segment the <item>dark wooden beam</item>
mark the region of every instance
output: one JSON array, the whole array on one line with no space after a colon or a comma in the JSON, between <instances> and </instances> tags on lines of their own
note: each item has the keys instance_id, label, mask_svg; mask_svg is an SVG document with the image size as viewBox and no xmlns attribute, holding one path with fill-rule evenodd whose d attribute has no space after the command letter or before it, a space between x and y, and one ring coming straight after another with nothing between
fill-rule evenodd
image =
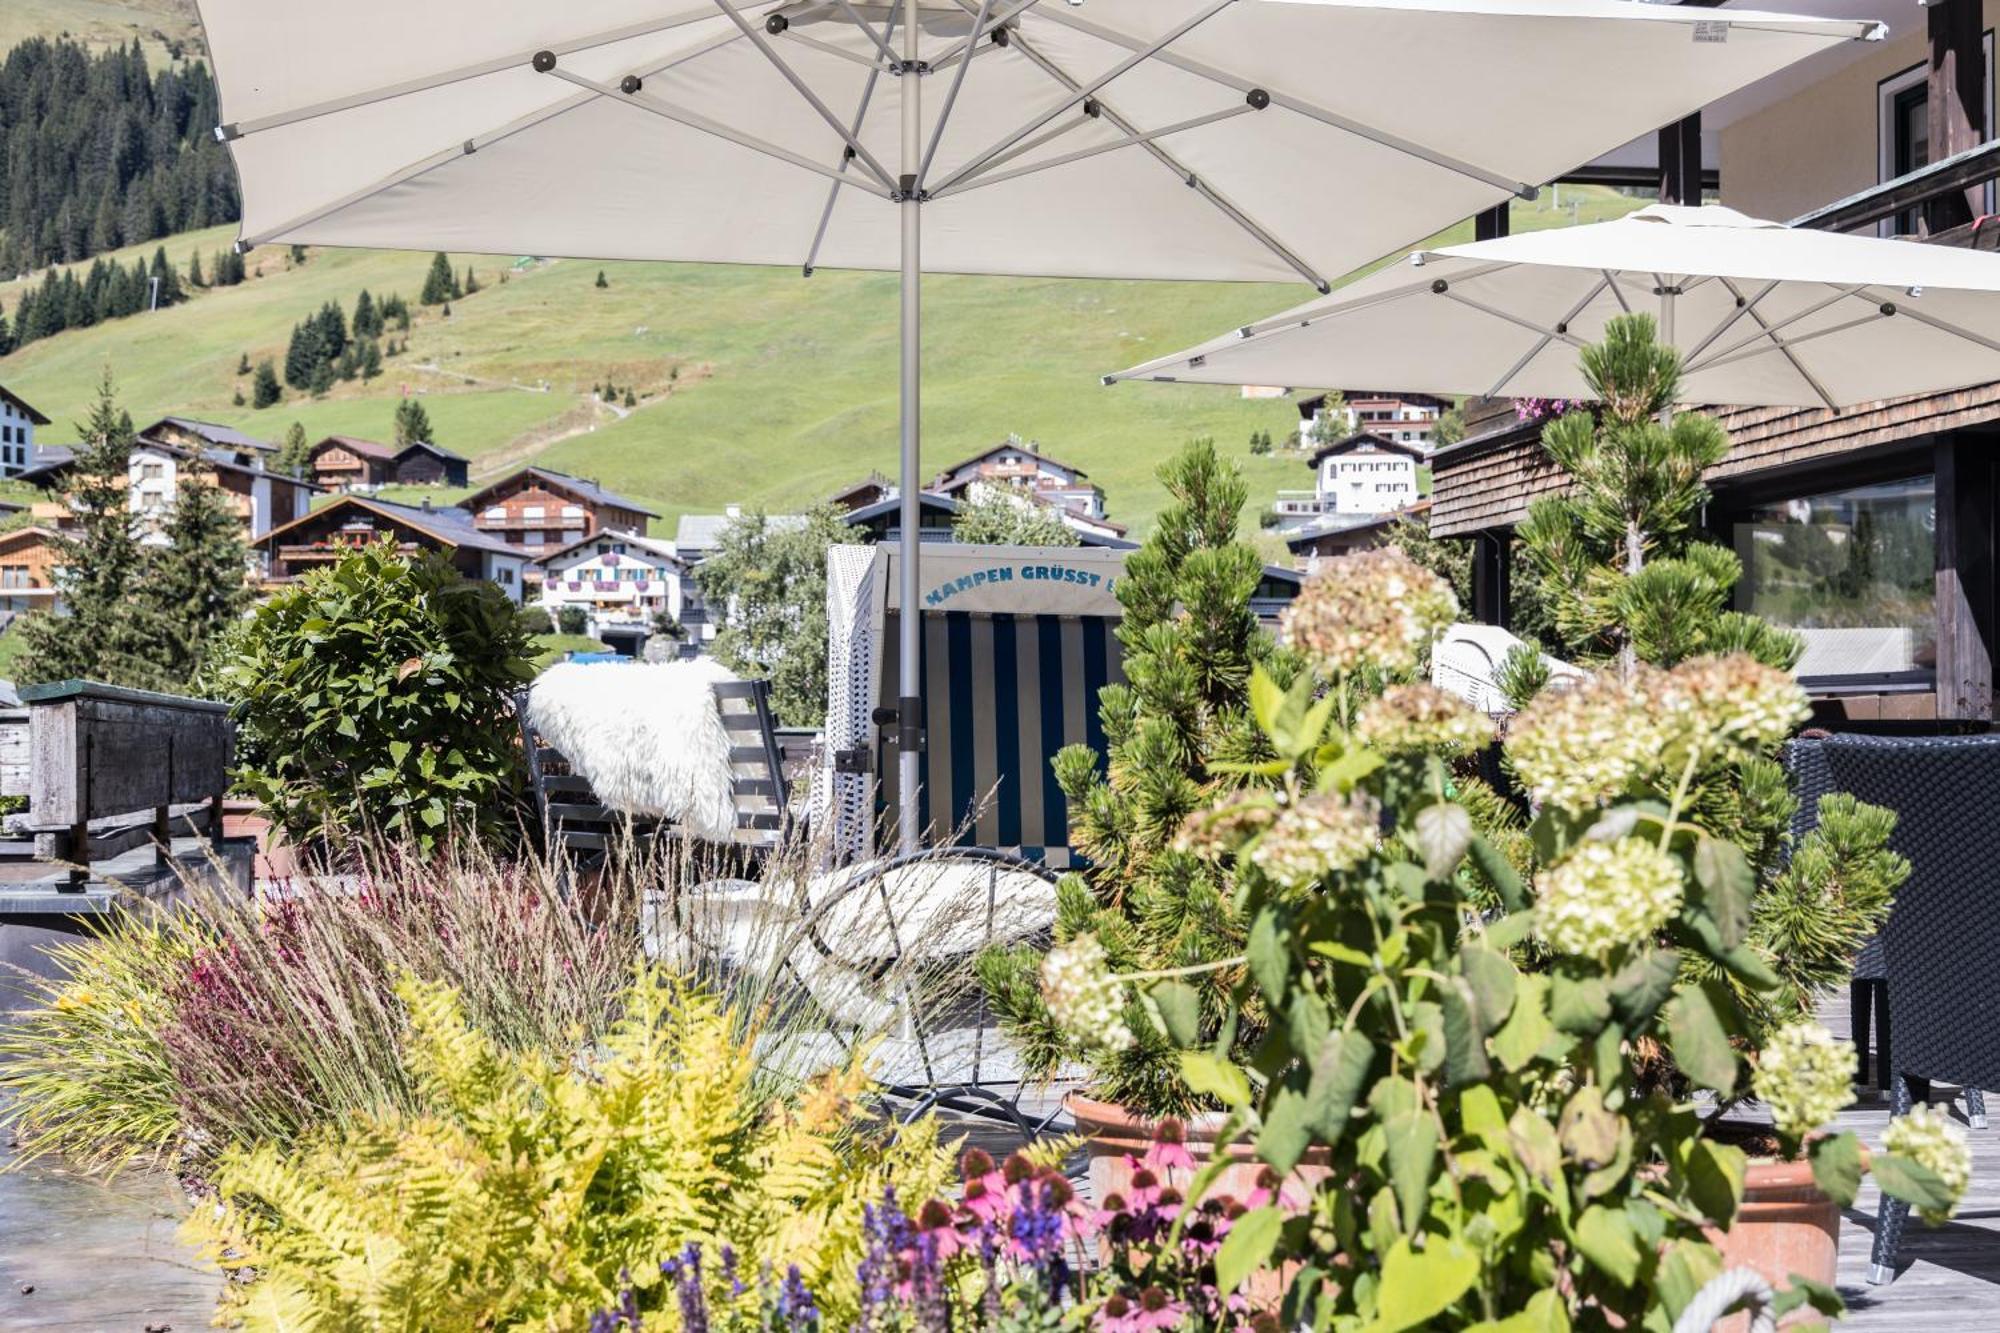
<instances>
[{"instance_id":1,"label":"dark wooden beam","mask_svg":"<svg viewBox=\"0 0 2000 1333\"><path fill-rule=\"evenodd\" d=\"M1937 713L1940 718L1993 720L1995 599L1994 538L1995 471L1990 440L1976 440L1956 432L1939 435L1935 448L1937 675Z\"/></svg>"},{"instance_id":2,"label":"dark wooden beam","mask_svg":"<svg viewBox=\"0 0 2000 1333\"><path fill-rule=\"evenodd\" d=\"M1841 231L1852 230L1911 209L1945 193L1960 192L2000 177L2000 139L1981 144L1952 157L1793 218L1787 225Z\"/></svg>"},{"instance_id":3,"label":"dark wooden beam","mask_svg":"<svg viewBox=\"0 0 2000 1333\"><path fill-rule=\"evenodd\" d=\"M1496 239L1510 234L1510 206L1508 202L1503 202L1474 216L1475 240L1481 241Z\"/></svg>"},{"instance_id":4,"label":"dark wooden beam","mask_svg":"<svg viewBox=\"0 0 2000 1333\"><path fill-rule=\"evenodd\" d=\"M1927 102L1930 162L1942 162L1980 144L1986 137L1983 7L1979 0L1937 0L1926 8L1930 51ZM1956 191L1933 198L1926 206L1927 230L1934 233L1971 222L1979 211L1970 196Z\"/></svg>"},{"instance_id":5,"label":"dark wooden beam","mask_svg":"<svg viewBox=\"0 0 2000 1333\"><path fill-rule=\"evenodd\" d=\"M1512 535L1508 529L1481 531L1472 540L1472 616L1481 623L1505 627L1510 596Z\"/></svg>"},{"instance_id":6,"label":"dark wooden beam","mask_svg":"<svg viewBox=\"0 0 2000 1333\"><path fill-rule=\"evenodd\" d=\"M1701 193L1703 184L1701 112L1697 111L1675 123L1658 130L1659 197L1660 203L1697 206L1702 202Z\"/></svg>"}]
</instances>

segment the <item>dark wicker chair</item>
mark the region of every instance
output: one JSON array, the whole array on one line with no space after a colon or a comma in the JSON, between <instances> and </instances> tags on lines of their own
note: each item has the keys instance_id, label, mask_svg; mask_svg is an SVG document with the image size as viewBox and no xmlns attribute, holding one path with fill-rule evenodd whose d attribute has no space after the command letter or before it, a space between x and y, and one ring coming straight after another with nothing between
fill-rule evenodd
<instances>
[{"instance_id":1,"label":"dark wicker chair","mask_svg":"<svg viewBox=\"0 0 2000 1333\"><path fill-rule=\"evenodd\" d=\"M1984 1126L1983 1087L2000 1086L2000 988L1987 981L2000 946L1995 880L2000 867L2000 818L1996 818L1996 792L2000 792L2000 735L1917 737L1838 735L1815 742L1818 758L1794 761L1795 774L1823 762L1826 787L1896 811L1899 820L1890 845L1912 862L1912 871L1864 965L1879 970L1887 1005L1880 1010L1879 1064L1886 1068L1892 1116L1907 1113L1916 1102L1929 1099L1931 1080L1962 1086L1975 1127ZM1885 1197L1880 1211L1868 1281L1878 1283L1890 1280L1909 1206Z\"/></svg>"}]
</instances>

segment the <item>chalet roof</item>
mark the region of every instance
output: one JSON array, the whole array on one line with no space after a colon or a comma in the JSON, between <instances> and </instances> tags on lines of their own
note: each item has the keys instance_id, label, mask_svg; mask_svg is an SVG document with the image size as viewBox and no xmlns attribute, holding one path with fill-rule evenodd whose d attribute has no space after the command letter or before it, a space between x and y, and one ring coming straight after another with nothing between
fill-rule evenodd
<instances>
[{"instance_id":1,"label":"chalet roof","mask_svg":"<svg viewBox=\"0 0 2000 1333\"><path fill-rule=\"evenodd\" d=\"M529 563L546 569L572 552L595 543L612 541L633 546L683 566L688 563L679 555L674 542L629 533L601 531L571 541L550 552L545 553Z\"/></svg>"},{"instance_id":2,"label":"chalet roof","mask_svg":"<svg viewBox=\"0 0 2000 1333\"><path fill-rule=\"evenodd\" d=\"M164 426L176 427L203 438L212 444L241 449L253 449L266 452L276 452L277 446L239 430L224 425L187 418L168 416L160 419L137 433L142 436L152 435Z\"/></svg>"},{"instance_id":3,"label":"chalet roof","mask_svg":"<svg viewBox=\"0 0 2000 1333\"><path fill-rule=\"evenodd\" d=\"M940 483L952 477L962 469L984 461L998 453L1011 450L1021 452L1080 478L1088 476L1087 472L1079 467L1059 460L1042 452L1036 443L1010 437L982 451L949 466L938 475Z\"/></svg>"},{"instance_id":4,"label":"chalet roof","mask_svg":"<svg viewBox=\"0 0 2000 1333\"><path fill-rule=\"evenodd\" d=\"M1428 456L1424 450L1411 445L1391 440L1373 431L1362 431L1335 442L1322 446L1310 456L1308 463L1316 468L1322 460L1330 456L1361 451L1369 449L1400 454L1420 462Z\"/></svg>"},{"instance_id":5,"label":"chalet roof","mask_svg":"<svg viewBox=\"0 0 2000 1333\"><path fill-rule=\"evenodd\" d=\"M745 515L725 514L683 514L678 520L674 544L678 551L709 551L720 545L722 535L729 525ZM790 514L767 515L767 523L774 529L802 528L807 521L804 515Z\"/></svg>"},{"instance_id":6,"label":"chalet roof","mask_svg":"<svg viewBox=\"0 0 2000 1333\"><path fill-rule=\"evenodd\" d=\"M873 489L887 490L896 488L897 483L878 470L871 473L866 477L836 491L828 497L828 503L838 505L856 496L860 493Z\"/></svg>"},{"instance_id":7,"label":"chalet roof","mask_svg":"<svg viewBox=\"0 0 2000 1333\"><path fill-rule=\"evenodd\" d=\"M49 425L51 420L38 410L4 386L0 386L0 399L12 404L22 412L36 425Z\"/></svg>"},{"instance_id":8,"label":"chalet roof","mask_svg":"<svg viewBox=\"0 0 2000 1333\"><path fill-rule=\"evenodd\" d=\"M413 441L394 452L394 458L399 460L414 452L425 452L446 461L467 461L465 457L428 441Z\"/></svg>"},{"instance_id":9,"label":"chalet roof","mask_svg":"<svg viewBox=\"0 0 2000 1333\"><path fill-rule=\"evenodd\" d=\"M208 447L201 451L203 461L214 469L254 477L263 477L317 491L327 489L310 480L237 462L234 447ZM142 434L134 443L134 448L151 448L180 457L189 457L191 452L187 447Z\"/></svg>"},{"instance_id":10,"label":"chalet roof","mask_svg":"<svg viewBox=\"0 0 2000 1333\"><path fill-rule=\"evenodd\" d=\"M1401 520L1427 514L1433 502L1427 497L1400 509L1380 514L1329 514L1285 534L1286 545L1295 552L1321 537L1387 528Z\"/></svg>"},{"instance_id":11,"label":"chalet roof","mask_svg":"<svg viewBox=\"0 0 2000 1333\"><path fill-rule=\"evenodd\" d=\"M520 557L520 550L474 527L472 513L464 509L413 506L346 493L310 513L273 529L255 541L259 546L273 546L286 534L306 524L324 520L347 509L357 509L405 524L446 545Z\"/></svg>"},{"instance_id":12,"label":"chalet roof","mask_svg":"<svg viewBox=\"0 0 2000 1333\"><path fill-rule=\"evenodd\" d=\"M315 455L329 446L337 446L357 455L385 462L393 460L397 455L396 446L342 435L329 435L311 446L310 454Z\"/></svg>"},{"instance_id":13,"label":"chalet roof","mask_svg":"<svg viewBox=\"0 0 2000 1333\"><path fill-rule=\"evenodd\" d=\"M16 475L16 479L39 485L53 481L74 462L75 446L42 444L37 443L29 466Z\"/></svg>"},{"instance_id":14,"label":"chalet roof","mask_svg":"<svg viewBox=\"0 0 2000 1333\"><path fill-rule=\"evenodd\" d=\"M525 467L467 496L462 503L469 509L475 511L495 493L529 477L559 491L567 492L588 503L629 510L651 517L662 516L637 500L609 491L590 480L535 467Z\"/></svg>"},{"instance_id":15,"label":"chalet roof","mask_svg":"<svg viewBox=\"0 0 2000 1333\"><path fill-rule=\"evenodd\" d=\"M0 548L10 548L18 544L22 538L32 536L42 541L55 540L59 535L53 528L37 523L15 528L0 532Z\"/></svg>"}]
</instances>

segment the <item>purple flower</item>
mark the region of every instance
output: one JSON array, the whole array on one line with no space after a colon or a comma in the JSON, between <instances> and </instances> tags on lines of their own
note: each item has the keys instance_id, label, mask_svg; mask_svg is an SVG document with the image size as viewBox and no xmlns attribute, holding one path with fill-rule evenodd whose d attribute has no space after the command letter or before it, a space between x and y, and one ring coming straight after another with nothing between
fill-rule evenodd
<instances>
[{"instance_id":1,"label":"purple flower","mask_svg":"<svg viewBox=\"0 0 2000 1333\"><path fill-rule=\"evenodd\" d=\"M803 1281L800 1271L796 1265L790 1265L784 1280L779 1286L775 1308L779 1320L794 1333L817 1328L821 1316L814 1297Z\"/></svg>"}]
</instances>

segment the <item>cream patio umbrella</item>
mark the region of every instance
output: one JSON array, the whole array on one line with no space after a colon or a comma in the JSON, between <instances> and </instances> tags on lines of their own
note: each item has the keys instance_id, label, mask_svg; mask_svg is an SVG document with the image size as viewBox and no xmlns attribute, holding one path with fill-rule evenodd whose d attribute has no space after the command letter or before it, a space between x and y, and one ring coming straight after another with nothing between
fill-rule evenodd
<instances>
[{"instance_id":1,"label":"cream patio umbrella","mask_svg":"<svg viewBox=\"0 0 2000 1333\"><path fill-rule=\"evenodd\" d=\"M1683 353L1682 402L1837 408L1904 395L1941 391L2000 378L2000 256L1985 252L1782 226L1720 207L1651 206L1617 220L1421 251L1328 297L1107 378L1257 385L1387 384L1414 391L1560 399L1588 397L1576 354L1615 316L1635 310L1657 314L1662 338Z\"/></svg>"},{"instance_id":2,"label":"cream patio umbrella","mask_svg":"<svg viewBox=\"0 0 2000 1333\"><path fill-rule=\"evenodd\" d=\"M1307 282L1317 287L1394 247L1494 204L1787 65L1849 40L1879 37L1877 25L1607 0L813 0L747 6L742 0L341 0L199 0L244 200L243 244L271 242L898 270L901 276L902 605L918 607L920 272ZM919 616L901 618L900 831L905 847L917 842Z\"/></svg>"}]
</instances>

